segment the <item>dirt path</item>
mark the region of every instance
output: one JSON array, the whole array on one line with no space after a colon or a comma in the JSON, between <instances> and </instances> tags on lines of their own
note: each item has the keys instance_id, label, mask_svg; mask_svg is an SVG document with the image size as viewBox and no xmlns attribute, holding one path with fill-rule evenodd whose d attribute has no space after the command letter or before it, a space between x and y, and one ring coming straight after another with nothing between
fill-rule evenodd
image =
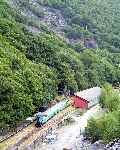
<instances>
[{"instance_id":1,"label":"dirt path","mask_svg":"<svg viewBox=\"0 0 120 150\"><path fill-rule=\"evenodd\" d=\"M75 120L75 123L69 126L64 127L60 129L56 132L58 132L58 140L53 144L48 144L41 146L41 148L36 149L38 150L63 150L63 148L71 148L73 150L77 150L76 145L77 137L81 136L80 135L80 131L82 132L84 131L86 126L87 126L87 121L92 117L97 117L101 114L103 114L103 110L101 109L99 105L97 105L95 106L89 110L80 117L76 117L73 113L72 116Z\"/></svg>"}]
</instances>

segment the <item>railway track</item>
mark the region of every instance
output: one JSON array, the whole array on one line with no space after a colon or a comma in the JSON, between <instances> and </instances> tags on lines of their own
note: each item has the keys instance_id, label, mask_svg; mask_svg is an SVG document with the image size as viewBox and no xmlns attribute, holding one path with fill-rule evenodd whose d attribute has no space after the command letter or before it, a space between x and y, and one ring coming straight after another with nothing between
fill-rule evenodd
<instances>
[{"instance_id":1,"label":"railway track","mask_svg":"<svg viewBox=\"0 0 120 150\"><path fill-rule=\"evenodd\" d=\"M18 130L7 136L0 140L0 143L2 143L12 137L19 132L19 133L24 129L25 129L32 124L34 123L29 123L23 127L19 130Z\"/></svg>"},{"instance_id":2,"label":"railway track","mask_svg":"<svg viewBox=\"0 0 120 150\"><path fill-rule=\"evenodd\" d=\"M22 130L15 134L11 136L6 139L4 139L4 141L0 143L0 150L7 150L7 148L11 145L15 145L13 144L20 142L18 141L23 140L21 139L28 135L28 133L32 132L33 129L34 131L34 127L35 123L31 123L30 125L22 129Z\"/></svg>"},{"instance_id":3,"label":"railway track","mask_svg":"<svg viewBox=\"0 0 120 150\"><path fill-rule=\"evenodd\" d=\"M45 131L46 133L48 129L52 127L52 128L56 128L57 123L58 125L63 119L64 121L64 116L66 116L70 113L75 110L73 107L70 107L68 108L63 111L61 111L63 112L59 114L54 117L54 119L50 120L41 131L34 132L34 134L33 134L27 139L25 139L27 140L23 142L19 147L21 150L24 146L25 148L25 145L31 145L33 141L33 139L36 140L41 137L43 137L41 136L45 134Z\"/></svg>"},{"instance_id":4,"label":"railway track","mask_svg":"<svg viewBox=\"0 0 120 150\"><path fill-rule=\"evenodd\" d=\"M42 135L46 134L47 130L51 127L53 128L55 126L65 117L63 116L67 116L71 111L74 111L74 108L70 106L68 107L56 115L40 128L36 128L35 125L35 123L30 124L29 126L20 131L16 134L7 139L0 143L0 150L14 150L18 149L18 147L22 150L23 148L24 147L31 145L33 142L37 140L37 139L42 137Z\"/></svg>"}]
</instances>

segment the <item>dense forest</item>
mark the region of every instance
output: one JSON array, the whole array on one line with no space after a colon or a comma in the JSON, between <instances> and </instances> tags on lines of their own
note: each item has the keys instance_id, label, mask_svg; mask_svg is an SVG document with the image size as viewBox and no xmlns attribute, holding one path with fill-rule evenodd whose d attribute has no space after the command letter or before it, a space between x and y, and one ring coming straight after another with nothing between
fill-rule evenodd
<instances>
[{"instance_id":1,"label":"dense forest","mask_svg":"<svg viewBox=\"0 0 120 150\"><path fill-rule=\"evenodd\" d=\"M95 86L101 86L107 82L111 84L120 81L120 54L119 43L120 39L119 36L120 32L119 27L119 8L120 2L117 0L98 1L68 0L64 1L60 0L43 0L35 1L38 6L53 8L59 10L67 23L67 25L60 29L69 40L79 40L72 45L63 38L57 35L53 28L39 21L44 15L37 6L35 8L32 1L25 0L24 2L19 0L14 1L10 0L9 1L1 0L0 3L0 128L4 128L15 127L18 122L35 113L40 105L46 105L59 94L61 94L68 90L73 92ZM27 11L31 10L34 15L33 18L26 16L22 13L23 10ZM29 30L31 26L32 30ZM37 16L37 19L34 17Z\"/></svg>"}]
</instances>

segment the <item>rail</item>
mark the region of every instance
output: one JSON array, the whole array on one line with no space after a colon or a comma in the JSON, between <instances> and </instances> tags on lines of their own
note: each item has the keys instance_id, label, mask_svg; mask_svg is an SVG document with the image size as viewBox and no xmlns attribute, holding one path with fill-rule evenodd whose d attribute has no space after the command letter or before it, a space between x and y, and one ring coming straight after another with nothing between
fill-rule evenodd
<instances>
[{"instance_id":1,"label":"rail","mask_svg":"<svg viewBox=\"0 0 120 150\"><path fill-rule=\"evenodd\" d=\"M26 128L31 124L33 124L33 122L29 122L29 123L26 124L28 125L25 125L20 129L16 131L15 131L7 136L1 139L0 138L0 143L4 142L5 141L10 138L16 134L20 132L24 129Z\"/></svg>"},{"instance_id":2,"label":"rail","mask_svg":"<svg viewBox=\"0 0 120 150\"><path fill-rule=\"evenodd\" d=\"M30 136L23 141L25 142L21 143L20 142L19 149L23 149L27 146L33 145L35 141L39 140L37 139L41 140L41 138L47 134L48 129L52 127L52 128L56 128L56 127L64 118L64 117L76 109L72 108L74 107L69 107L67 108L57 115L52 119L47 122L49 123L47 123L43 126L41 130L38 130L34 131L34 133Z\"/></svg>"},{"instance_id":3,"label":"rail","mask_svg":"<svg viewBox=\"0 0 120 150\"><path fill-rule=\"evenodd\" d=\"M2 150L6 150L15 149L22 146L22 147L26 145L31 145L35 140L36 142L37 138L41 138L45 133L46 135L47 130L51 127L53 128L64 119L64 117L74 110L76 110L72 107L70 106L66 108L62 111L56 115L40 128L36 128L35 125L35 123L33 123L29 125L15 134L11 136L6 139L2 140L4 141L0 143L0 150L2 147Z\"/></svg>"}]
</instances>

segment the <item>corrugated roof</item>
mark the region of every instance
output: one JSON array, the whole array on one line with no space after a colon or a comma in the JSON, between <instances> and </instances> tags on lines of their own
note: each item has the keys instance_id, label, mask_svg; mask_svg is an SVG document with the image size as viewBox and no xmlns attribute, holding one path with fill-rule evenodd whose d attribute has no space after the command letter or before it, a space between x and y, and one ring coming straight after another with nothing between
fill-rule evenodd
<instances>
[{"instance_id":1,"label":"corrugated roof","mask_svg":"<svg viewBox=\"0 0 120 150\"><path fill-rule=\"evenodd\" d=\"M101 88L99 87L94 87L89 89L88 89L75 93L75 95L83 98L89 101L92 101L94 98L99 97L100 97L101 93Z\"/></svg>"}]
</instances>

